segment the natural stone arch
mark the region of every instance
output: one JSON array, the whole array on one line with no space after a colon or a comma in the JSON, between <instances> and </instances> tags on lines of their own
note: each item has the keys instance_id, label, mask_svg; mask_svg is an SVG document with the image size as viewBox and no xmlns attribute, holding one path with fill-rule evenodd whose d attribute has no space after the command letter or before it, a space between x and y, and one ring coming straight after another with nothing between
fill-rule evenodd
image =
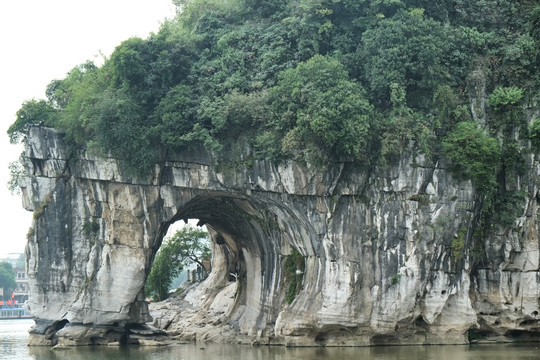
<instances>
[{"instance_id":1,"label":"natural stone arch","mask_svg":"<svg viewBox=\"0 0 540 360\"><path fill-rule=\"evenodd\" d=\"M233 194L221 192L197 191L191 198L178 206L178 211L172 218L170 223L163 224L163 233L172 222L190 219L198 219L200 224L206 225L213 243L213 275L206 286L219 288L229 281L231 273L235 273L235 280L240 283L233 308L227 318L243 319L238 325L240 330L249 333L256 333L266 327L267 322L274 323L283 299L279 298L283 277L281 273L282 263L282 256L289 253L291 248L280 225L279 217L283 212L282 206L266 199L262 200L252 195Z\"/></svg>"},{"instance_id":2,"label":"natural stone arch","mask_svg":"<svg viewBox=\"0 0 540 360\"><path fill-rule=\"evenodd\" d=\"M282 255L291 251L290 243L300 247L314 232L309 229L309 221L294 213L283 203L283 194L276 192L255 192L242 187L245 179L231 188L223 183L230 180L219 177L202 153L194 160L177 159L164 163L151 178L140 180L124 177L115 160L84 155L73 163L68 163L60 135L49 128L32 128L36 142L29 142L26 151L26 170L29 175L23 185L25 207L35 211L34 227L27 248L29 272L34 293L29 305L33 313L42 325L36 329L35 342L48 341L43 339L43 331L60 322L68 327L55 330L64 343L70 334L90 325L122 327L145 323L150 320L143 290L144 282L151 268L153 259L170 224L181 219L196 218L206 223L217 246L225 248L217 252L219 261L228 263L221 278L211 277L213 282L225 281L230 270L239 271L241 288L232 316L240 333L258 334L277 318L281 301L280 295ZM82 339L94 343L102 334ZM116 333L109 338L118 338Z\"/></svg>"},{"instance_id":3,"label":"natural stone arch","mask_svg":"<svg viewBox=\"0 0 540 360\"><path fill-rule=\"evenodd\" d=\"M184 194L184 188L173 189L182 200L176 203L175 214L169 223L164 224L163 233L172 222L196 218L209 229L214 246L213 251L212 272L209 277L190 298L200 309L195 316L181 322L180 328L188 333L182 335L187 339L202 338L208 340L223 341L223 331L219 329L225 325L228 337L242 339L247 335L250 342L272 343L276 335L274 325L287 307L286 296L291 274L284 273L284 261L294 247L307 258L315 259L325 254L316 254L313 245L320 241L308 218L301 212L292 211L288 198L278 193L232 192L191 190ZM217 298L229 296L230 272L236 273L234 297L226 307L226 313L211 311L210 307L217 301L222 305L223 301ZM316 261L310 261L311 266L302 266L303 275L294 275L301 280L304 276L304 272L312 278L318 278L321 270ZM304 303L312 302L314 294L302 294L300 286L296 295L298 299L303 298ZM212 329L201 329L201 323L210 318L214 319ZM170 329L170 324L157 320L156 325ZM312 287L311 291L318 291L317 287ZM205 298L201 302L198 297Z\"/></svg>"},{"instance_id":4,"label":"natural stone arch","mask_svg":"<svg viewBox=\"0 0 540 360\"><path fill-rule=\"evenodd\" d=\"M37 322L30 340L35 344L91 344L140 341L145 332L133 329L151 320L142 290L154 256L170 223L190 216L209 223L222 265L201 290L220 298L212 289L240 259L240 272L245 264L246 280L226 322L214 326L221 340L294 345L340 345L468 343L467 332L478 327L483 334L496 334L512 341L513 330L537 336L538 298L540 294L537 181L526 184L529 194L524 200L525 212L516 219L516 227L484 238L485 267L474 267L468 248L457 258L451 251L453 240L471 241L479 199L471 183L455 181L442 163L435 166L416 152L405 148L398 164L382 169L363 169L347 163L328 163L321 168L289 161L278 164L258 160L247 166L223 167L205 150L168 155L145 179L131 178L120 170L118 159L93 156L81 150L76 161L67 157L61 135L49 128L30 128L23 159L26 172L22 179L23 205L35 214L26 249L30 292L29 306ZM283 256L295 248L306 258L302 290L291 305L283 303ZM530 157L530 174L538 174L538 161ZM498 313L496 322L489 316Z\"/></svg>"}]
</instances>

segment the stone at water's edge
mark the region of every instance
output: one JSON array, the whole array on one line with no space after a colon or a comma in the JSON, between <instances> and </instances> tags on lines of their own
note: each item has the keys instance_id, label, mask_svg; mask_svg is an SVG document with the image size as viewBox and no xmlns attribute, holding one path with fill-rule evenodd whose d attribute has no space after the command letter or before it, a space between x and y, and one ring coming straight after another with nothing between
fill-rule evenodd
<instances>
[{"instance_id":1,"label":"stone at water's edge","mask_svg":"<svg viewBox=\"0 0 540 360\"><path fill-rule=\"evenodd\" d=\"M468 334L480 338L537 340L540 333L538 324L540 288L538 222L538 162L530 156L527 173L518 184L527 193L523 211L510 229L496 229L490 238L479 238L471 233L480 205L471 182L456 182L441 162L433 165L409 151L391 168L367 171L344 163L327 165L324 169L288 162L277 164L258 160L248 167L219 166L205 151L170 156L146 179L133 179L123 173L115 160L82 153L79 160L69 160L60 135L50 128L31 128L24 155L23 205L35 215L26 252L30 282L30 310L40 324L32 330L31 343L68 345L116 343L155 343L150 331L132 330L151 320L143 291L144 282L162 238L171 222L192 217L206 222L213 239L213 270L207 280L178 301L183 312L167 309L155 310L155 324L180 339L299 345L444 344L468 342ZM305 267L297 276L284 268L285 257L295 248L304 256ZM285 298L293 275L302 283L291 305Z\"/></svg>"}]
</instances>

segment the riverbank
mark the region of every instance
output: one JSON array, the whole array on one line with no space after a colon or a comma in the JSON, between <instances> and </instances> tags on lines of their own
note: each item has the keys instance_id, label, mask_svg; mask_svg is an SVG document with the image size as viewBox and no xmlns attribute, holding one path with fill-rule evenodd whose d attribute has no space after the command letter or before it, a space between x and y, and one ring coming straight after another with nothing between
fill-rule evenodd
<instances>
[{"instance_id":1,"label":"riverbank","mask_svg":"<svg viewBox=\"0 0 540 360\"><path fill-rule=\"evenodd\" d=\"M83 347L73 347L60 350L53 350L49 347L27 347L28 330L33 324L33 320L8 320L0 323L0 353L2 359L19 360L101 360L107 359L124 360L167 360L172 358L198 360L208 359L223 360L295 360L302 359L325 360L335 359L346 360L387 360L391 359L410 360L499 360L530 360L537 359L540 352L540 344L513 344L458 346L402 346L358 348L290 348L278 346L251 346L227 344L205 343L200 342L187 344L155 347L151 346L137 346L117 347L105 346Z\"/></svg>"}]
</instances>

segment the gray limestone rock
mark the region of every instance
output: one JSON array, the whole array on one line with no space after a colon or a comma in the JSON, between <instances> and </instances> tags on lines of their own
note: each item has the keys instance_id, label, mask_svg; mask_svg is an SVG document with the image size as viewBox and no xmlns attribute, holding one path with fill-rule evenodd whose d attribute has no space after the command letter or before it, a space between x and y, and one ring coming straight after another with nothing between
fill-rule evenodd
<instances>
[{"instance_id":1,"label":"gray limestone rock","mask_svg":"<svg viewBox=\"0 0 540 360\"><path fill-rule=\"evenodd\" d=\"M145 179L133 179L122 172L118 160L81 153L78 160L68 159L61 135L51 129L40 127L30 131L24 156L23 205L35 214L26 249L30 282L30 310L40 325L33 329L30 343L68 346L97 343L133 343L142 333L129 332L130 326L152 322L175 339L225 341L265 344L348 346L388 344L461 344L480 339L538 339L540 285L538 223L538 160L531 156L521 188L527 192L523 210L510 229L499 229L491 236L478 239L472 232L481 205L472 183L455 181L442 162L433 164L407 149L398 164L389 168L362 169L347 162L316 167L290 161L277 164L256 160L249 166L221 166L204 150L171 155ZM152 305L153 321L142 289L154 257L169 226L176 221L190 218L204 220L213 238L212 272L206 280L168 303ZM284 267L287 258L295 249L304 261L294 273ZM141 344L163 343L146 334ZM300 286L288 295L293 276Z\"/></svg>"}]
</instances>

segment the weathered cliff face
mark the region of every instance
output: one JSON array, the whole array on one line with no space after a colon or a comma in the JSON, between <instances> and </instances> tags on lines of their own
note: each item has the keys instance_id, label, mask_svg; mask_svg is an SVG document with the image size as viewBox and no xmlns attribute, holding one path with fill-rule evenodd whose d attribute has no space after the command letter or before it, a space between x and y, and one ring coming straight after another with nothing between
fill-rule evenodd
<instances>
[{"instance_id":1,"label":"weathered cliff face","mask_svg":"<svg viewBox=\"0 0 540 360\"><path fill-rule=\"evenodd\" d=\"M323 169L290 162L275 164L258 160L248 167L229 168L217 163L206 152L172 155L146 179L132 179L122 174L115 160L83 154L79 160L68 161L60 135L48 128L31 128L24 156L23 203L35 216L27 248L31 311L38 322L32 333L31 344L89 344L113 342L143 342L145 331L134 330L151 320L143 291L145 278L169 225L177 220L195 218L207 223L214 243L213 270L208 279L182 299L171 300L170 305L183 308L159 312L154 324L184 338L296 345L341 345L467 343L470 335L499 339L538 339L540 290L538 220L538 161L530 155L527 174L517 186L527 193L524 209L510 229L495 229L487 239L472 233L481 204L470 182L457 182L440 162L434 165L408 151L395 167L367 171L348 164L329 164ZM285 258L295 248L305 259L297 276L284 268ZM291 305L285 299L293 275L301 284Z\"/></svg>"}]
</instances>

